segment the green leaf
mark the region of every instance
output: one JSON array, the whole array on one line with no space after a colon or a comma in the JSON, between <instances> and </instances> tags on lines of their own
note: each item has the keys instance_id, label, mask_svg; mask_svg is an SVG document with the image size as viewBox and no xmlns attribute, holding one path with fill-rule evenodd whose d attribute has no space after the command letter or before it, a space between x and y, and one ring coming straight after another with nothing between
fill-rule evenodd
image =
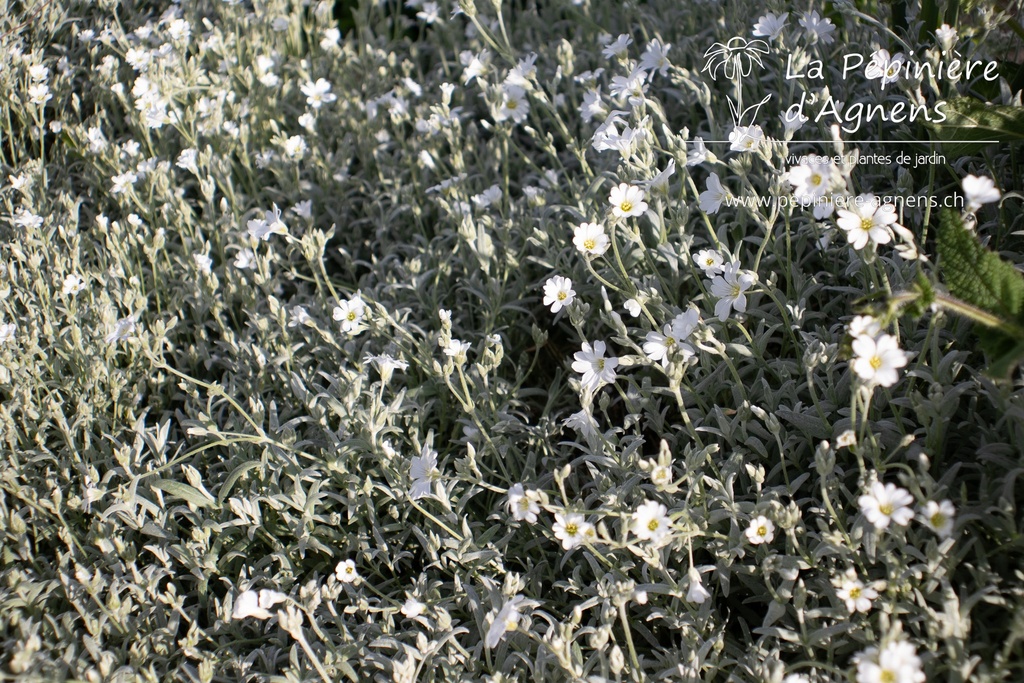
<instances>
[{"instance_id":1,"label":"green leaf","mask_svg":"<svg viewBox=\"0 0 1024 683\"><path fill-rule=\"evenodd\" d=\"M946 142L963 144L952 144L942 149L947 156L960 156L979 151L979 144L987 144L979 141L1006 141L1024 139L1024 108L1006 105L994 105L970 97L958 97L945 102L943 110L946 116L946 121L927 124L934 130L936 138Z\"/></svg>"},{"instance_id":2,"label":"green leaf","mask_svg":"<svg viewBox=\"0 0 1024 683\"><path fill-rule=\"evenodd\" d=\"M205 495L197 489L187 484L178 481L166 479L157 479L151 482L151 487L182 499L200 508L209 507L216 508L220 506L211 498Z\"/></svg>"},{"instance_id":3,"label":"green leaf","mask_svg":"<svg viewBox=\"0 0 1024 683\"><path fill-rule=\"evenodd\" d=\"M959 216L948 209L941 212L938 246L942 274L951 293L964 301L1013 322L1019 317L1024 306L1024 276L1010 263L1003 260L996 254L982 247L975 236L965 228Z\"/></svg>"},{"instance_id":4,"label":"green leaf","mask_svg":"<svg viewBox=\"0 0 1024 683\"><path fill-rule=\"evenodd\" d=\"M1007 377L1024 358L1024 275L1011 264L983 247L972 233L965 228L959 215L947 209L941 212L938 240L939 264L947 287L962 303L950 302L949 310L969 311L969 307L974 307L975 313L970 315L977 323L981 349L991 358L988 373L996 377ZM986 313L996 317L987 319Z\"/></svg>"},{"instance_id":5,"label":"green leaf","mask_svg":"<svg viewBox=\"0 0 1024 683\"><path fill-rule=\"evenodd\" d=\"M218 502L223 504L237 480L251 469L259 467L261 463L259 461L251 460L242 463L231 471L218 493Z\"/></svg>"}]
</instances>

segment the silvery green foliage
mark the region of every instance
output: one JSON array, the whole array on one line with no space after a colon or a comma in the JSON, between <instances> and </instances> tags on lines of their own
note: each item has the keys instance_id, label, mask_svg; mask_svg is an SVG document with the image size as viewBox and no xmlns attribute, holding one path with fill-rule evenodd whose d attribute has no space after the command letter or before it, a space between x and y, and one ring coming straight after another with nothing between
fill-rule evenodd
<instances>
[{"instance_id":1,"label":"silvery green foliage","mask_svg":"<svg viewBox=\"0 0 1024 683\"><path fill-rule=\"evenodd\" d=\"M854 136L812 118L796 137L834 142L798 146L780 116L804 95L850 103L877 91L923 104L970 91L968 83L838 77L843 51L871 55L897 45L882 18L853 3L786 7L767 18L755 2L600 2L311 2L57 3L32 0L2 19L0 147L0 640L4 675L46 680L476 680L878 681L885 680L1015 681L1022 673L1019 477L1024 428L1022 382L993 383L963 321L938 309L900 322L882 305L862 311L862 298L936 280L929 208L905 205L894 219L881 201L860 218L757 198L939 193L949 176L856 161L854 140L924 132L870 120ZM972 175L970 223L1011 256L1018 183L1005 145L994 155L961 159L955 172ZM915 53L936 63L951 43L980 60L994 10L984 8ZM789 58L801 70L820 59L829 78L785 78ZM732 36L750 36L755 23L765 46L729 53ZM701 71L710 45L721 62L718 81ZM810 151L843 157L825 168L800 158ZM1021 103L1003 82L1003 106Z\"/></svg>"}]
</instances>

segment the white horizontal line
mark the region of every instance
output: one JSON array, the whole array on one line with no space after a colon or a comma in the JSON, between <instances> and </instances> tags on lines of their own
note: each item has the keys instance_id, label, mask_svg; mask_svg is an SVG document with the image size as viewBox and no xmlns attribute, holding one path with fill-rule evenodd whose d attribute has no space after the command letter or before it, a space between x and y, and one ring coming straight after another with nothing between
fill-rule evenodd
<instances>
[{"instance_id":1,"label":"white horizontal line","mask_svg":"<svg viewBox=\"0 0 1024 683\"><path fill-rule=\"evenodd\" d=\"M946 141L922 140L843 140L839 141L831 140L792 140L788 141L780 140L763 140L764 142L796 144L803 143L833 143L840 142L843 144L856 144L860 143L877 144L995 144L1001 142L998 140L968 140L958 141L954 140ZM727 143L732 144L734 141L726 140L703 140L704 144L713 143Z\"/></svg>"}]
</instances>

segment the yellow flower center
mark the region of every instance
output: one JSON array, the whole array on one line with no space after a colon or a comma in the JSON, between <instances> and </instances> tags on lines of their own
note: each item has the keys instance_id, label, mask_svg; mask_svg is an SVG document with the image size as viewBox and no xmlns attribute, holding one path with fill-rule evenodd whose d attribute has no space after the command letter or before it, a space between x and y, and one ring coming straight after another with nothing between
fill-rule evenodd
<instances>
[{"instance_id":1,"label":"yellow flower center","mask_svg":"<svg viewBox=\"0 0 1024 683\"><path fill-rule=\"evenodd\" d=\"M869 364L874 370L878 370L882 366L883 362L880 356L876 355L870 359Z\"/></svg>"},{"instance_id":2,"label":"yellow flower center","mask_svg":"<svg viewBox=\"0 0 1024 683\"><path fill-rule=\"evenodd\" d=\"M357 317L355 312L353 311L349 311L346 317L348 321L355 321Z\"/></svg>"},{"instance_id":3,"label":"yellow flower center","mask_svg":"<svg viewBox=\"0 0 1024 683\"><path fill-rule=\"evenodd\" d=\"M623 200L620 205L620 210L625 213L631 212L633 208L632 202L628 200Z\"/></svg>"},{"instance_id":4,"label":"yellow flower center","mask_svg":"<svg viewBox=\"0 0 1024 683\"><path fill-rule=\"evenodd\" d=\"M524 511L529 509L530 505L529 499L525 497L520 499L518 504L519 508Z\"/></svg>"},{"instance_id":5,"label":"yellow flower center","mask_svg":"<svg viewBox=\"0 0 1024 683\"><path fill-rule=\"evenodd\" d=\"M819 173L814 173L810 178L811 184L815 186L820 185L823 181L823 177Z\"/></svg>"},{"instance_id":6,"label":"yellow flower center","mask_svg":"<svg viewBox=\"0 0 1024 683\"><path fill-rule=\"evenodd\" d=\"M570 536L575 536L578 532L578 526L574 523L570 523L565 526L566 533Z\"/></svg>"},{"instance_id":7,"label":"yellow flower center","mask_svg":"<svg viewBox=\"0 0 1024 683\"><path fill-rule=\"evenodd\" d=\"M584 246L585 250L590 251L594 250L596 246L596 242L593 238L589 238L584 241Z\"/></svg>"},{"instance_id":8,"label":"yellow flower center","mask_svg":"<svg viewBox=\"0 0 1024 683\"><path fill-rule=\"evenodd\" d=\"M896 675L893 671L888 669L881 670L879 677L879 683L896 683L897 679Z\"/></svg>"},{"instance_id":9,"label":"yellow flower center","mask_svg":"<svg viewBox=\"0 0 1024 683\"><path fill-rule=\"evenodd\" d=\"M762 525L757 527L756 532L757 530L757 535L763 537L767 535L767 530L766 526Z\"/></svg>"},{"instance_id":10,"label":"yellow flower center","mask_svg":"<svg viewBox=\"0 0 1024 683\"><path fill-rule=\"evenodd\" d=\"M605 369L605 359L599 359L595 362L599 370L601 370Z\"/></svg>"},{"instance_id":11,"label":"yellow flower center","mask_svg":"<svg viewBox=\"0 0 1024 683\"><path fill-rule=\"evenodd\" d=\"M868 233L874 226L872 218L862 218L861 221L860 229Z\"/></svg>"},{"instance_id":12,"label":"yellow flower center","mask_svg":"<svg viewBox=\"0 0 1024 683\"><path fill-rule=\"evenodd\" d=\"M849 591L849 595L851 599L856 599L860 597L861 593L861 588L857 587L852 587Z\"/></svg>"},{"instance_id":13,"label":"yellow flower center","mask_svg":"<svg viewBox=\"0 0 1024 683\"><path fill-rule=\"evenodd\" d=\"M664 343L666 347L672 346L676 344L676 340L674 338L670 337L666 337L665 341Z\"/></svg>"},{"instance_id":14,"label":"yellow flower center","mask_svg":"<svg viewBox=\"0 0 1024 683\"><path fill-rule=\"evenodd\" d=\"M647 527L650 531L654 532L658 529L660 525L658 520L653 519L648 523Z\"/></svg>"},{"instance_id":15,"label":"yellow flower center","mask_svg":"<svg viewBox=\"0 0 1024 683\"><path fill-rule=\"evenodd\" d=\"M559 291L556 296L559 301L563 301L567 298L567 294L563 291Z\"/></svg>"},{"instance_id":16,"label":"yellow flower center","mask_svg":"<svg viewBox=\"0 0 1024 683\"><path fill-rule=\"evenodd\" d=\"M887 516L891 515L894 511L894 505L887 503L879 506L879 509L881 513Z\"/></svg>"},{"instance_id":17,"label":"yellow flower center","mask_svg":"<svg viewBox=\"0 0 1024 683\"><path fill-rule=\"evenodd\" d=\"M946 517L942 512L937 512L931 516L930 521L931 525L935 528L939 528L943 526L946 522Z\"/></svg>"}]
</instances>

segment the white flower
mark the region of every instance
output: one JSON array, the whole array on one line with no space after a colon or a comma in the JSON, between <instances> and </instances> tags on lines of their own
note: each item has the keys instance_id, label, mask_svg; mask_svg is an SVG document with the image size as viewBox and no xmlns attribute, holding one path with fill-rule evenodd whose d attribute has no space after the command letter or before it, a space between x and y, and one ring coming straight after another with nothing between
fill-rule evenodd
<instances>
[{"instance_id":1,"label":"white flower","mask_svg":"<svg viewBox=\"0 0 1024 683\"><path fill-rule=\"evenodd\" d=\"M507 494L508 498L506 504L514 519L518 521L526 521L532 524L536 523L540 509L536 491L526 491L520 482L510 487Z\"/></svg>"},{"instance_id":2,"label":"white flower","mask_svg":"<svg viewBox=\"0 0 1024 683\"><path fill-rule=\"evenodd\" d=\"M655 501L646 501L632 514L632 531L641 541L649 541L656 546L661 545L672 532L672 523L667 514L667 506Z\"/></svg>"},{"instance_id":3,"label":"white flower","mask_svg":"<svg viewBox=\"0 0 1024 683\"><path fill-rule=\"evenodd\" d=\"M573 242L579 251L586 255L599 256L605 253L610 245L610 241L604 230L604 227L598 224L584 222L575 228Z\"/></svg>"},{"instance_id":4,"label":"white flower","mask_svg":"<svg viewBox=\"0 0 1024 683\"><path fill-rule=\"evenodd\" d=\"M608 110L604 105L602 101L600 87L584 92L583 100L579 109L581 116L585 122L589 123L596 117L601 117L607 114Z\"/></svg>"},{"instance_id":5,"label":"white flower","mask_svg":"<svg viewBox=\"0 0 1024 683\"><path fill-rule=\"evenodd\" d=\"M32 84L28 89L29 99L32 104L43 105L52 98L48 85L43 83Z\"/></svg>"},{"instance_id":6,"label":"white flower","mask_svg":"<svg viewBox=\"0 0 1024 683\"><path fill-rule=\"evenodd\" d=\"M13 339L17 328L16 323L10 323L0 324L0 344L4 344L9 340Z\"/></svg>"},{"instance_id":7,"label":"white flower","mask_svg":"<svg viewBox=\"0 0 1024 683\"><path fill-rule=\"evenodd\" d=\"M810 679L806 675L797 673L793 673L786 676L782 681L782 683L811 683Z\"/></svg>"},{"instance_id":8,"label":"white flower","mask_svg":"<svg viewBox=\"0 0 1024 683\"><path fill-rule=\"evenodd\" d=\"M868 384L890 387L898 381L898 369L906 366L908 360L906 354L899 347L896 338L887 334L882 334L875 338L864 335L853 340L852 349L855 355L852 368L857 375Z\"/></svg>"},{"instance_id":9,"label":"white flower","mask_svg":"<svg viewBox=\"0 0 1024 683\"><path fill-rule=\"evenodd\" d=\"M877 529L881 530L887 528L891 522L906 527L914 516L911 506L914 500L910 493L904 489L891 484L883 484L877 481L872 483L869 492L859 497L858 502L861 511L869 522Z\"/></svg>"},{"instance_id":10,"label":"white flower","mask_svg":"<svg viewBox=\"0 0 1024 683\"><path fill-rule=\"evenodd\" d=\"M664 489L672 483L673 474L671 464L666 465L660 464L656 464L652 467L649 475L652 483L658 489Z\"/></svg>"},{"instance_id":11,"label":"white flower","mask_svg":"<svg viewBox=\"0 0 1024 683\"><path fill-rule=\"evenodd\" d=\"M585 410L580 410L563 421L563 426L569 427L582 434L589 439L593 438L597 436L597 422L590 413Z\"/></svg>"},{"instance_id":12,"label":"white flower","mask_svg":"<svg viewBox=\"0 0 1024 683\"><path fill-rule=\"evenodd\" d=\"M670 159L664 170L659 172L656 176L646 183L647 187L653 192L658 192L667 193L669 185L669 179L675 174L675 159Z\"/></svg>"},{"instance_id":13,"label":"white flower","mask_svg":"<svg viewBox=\"0 0 1024 683\"><path fill-rule=\"evenodd\" d=\"M708 178L707 183L707 189L699 195L699 205L702 211L709 214L714 214L718 212L723 202L730 197L730 193L728 189L723 186L717 173L712 172Z\"/></svg>"},{"instance_id":14,"label":"white flower","mask_svg":"<svg viewBox=\"0 0 1024 683\"><path fill-rule=\"evenodd\" d=\"M43 225L44 221L41 216L37 215L23 207L19 207L16 211L12 221L18 226L29 229L37 229Z\"/></svg>"},{"instance_id":15,"label":"white flower","mask_svg":"<svg viewBox=\"0 0 1024 683\"><path fill-rule=\"evenodd\" d=\"M32 81L37 82L45 81L48 77L49 73L49 69L45 65L39 64L33 64L28 69L29 76Z\"/></svg>"},{"instance_id":16,"label":"white flower","mask_svg":"<svg viewBox=\"0 0 1024 683\"><path fill-rule=\"evenodd\" d=\"M591 346L588 342L583 342L581 351L575 353L571 369L582 374L581 384L584 391L594 392L606 383L614 383L616 379L615 369L619 364L619 359L615 357L605 358L606 345L604 341L598 340Z\"/></svg>"},{"instance_id":17,"label":"white flower","mask_svg":"<svg viewBox=\"0 0 1024 683\"><path fill-rule=\"evenodd\" d=\"M764 140L763 130L757 125L749 126L735 126L729 135L730 147L730 151L743 152L755 152L759 150Z\"/></svg>"},{"instance_id":18,"label":"white flower","mask_svg":"<svg viewBox=\"0 0 1024 683\"><path fill-rule=\"evenodd\" d=\"M585 520L584 515L577 513L555 513L555 522L553 526L553 531L557 540L561 541L563 549L569 551L595 537L593 525Z\"/></svg>"},{"instance_id":19,"label":"white flower","mask_svg":"<svg viewBox=\"0 0 1024 683\"><path fill-rule=\"evenodd\" d=\"M926 677L921 668L921 663L914 646L906 641L893 641L880 650L872 647L854 656L857 666L856 683L925 683Z\"/></svg>"},{"instance_id":20,"label":"white flower","mask_svg":"<svg viewBox=\"0 0 1024 683\"><path fill-rule=\"evenodd\" d=\"M329 104L333 102L338 98L331 91L332 87L331 83L321 77L315 82L310 81L301 86L301 90L307 97L307 104L316 109L318 109L325 104Z\"/></svg>"},{"instance_id":21,"label":"white flower","mask_svg":"<svg viewBox=\"0 0 1024 683\"><path fill-rule=\"evenodd\" d=\"M425 497L436 497L433 491L434 482L438 481L442 476L437 466L437 452L425 445L421 449L420 456L413 457L411 461L410 472L411 486L408 494L410 499L415 500Z\"/></svg>"},{"instance_id":22,"label":"white flower","mask_svg":"<svg viewBox=\"0 0 1024 683\"><path fill-rule=\"evenodd\" d=\"M167 29L168 36L174 41L187 41L191 34L191 27L188 21L178 18L180 19L174 19L169 25Z\"/></svg>"},{"instance_id":23,"label":"white flower","mask_svg":"<svg viewBox=\"0 0 1024 683\"><path fill-rule=\"evenodd\" d=\"M954 506L950 500L944 500L940 502L928 501L921 510L919 516L922 522L942 538L948 538L952 533L954 525L954 519L956 511Z\"/></svg>"},{"instance_id":24,"label":"white flower","mask_svg":"<svg viewBox=\"0 0 1024 683\"><path fill-rule=\"evenodd\" d=\"M650 71L652 76L656 72L665 77L671 65L667 57L668 53L672 46L671 44L662 44L660 40L656 39L652 39L647 45L640 61L639 68L646 71Z\"/></svg>"},{"instance_id":25,"label":"white flower","mask_svg":"<svg viewBox=\"0 0 1024 683\"><path fill-rule=\"evenodd\" d=\"M844 601L848 610L851 614L858 612L866 613L871 609L872 601L878 597L877 591L859 580L855 571L851 568L847 571L838 584L837 596Z\"/></svg>"},{"instance_id":26,"label":"white flower","mask_svg":"<svg viewBox=\"0 0 1024 683\"><path fill-rule=\"evenodd\" d=\"M754 36L761 37L767 37L772 40L777 39L786 25L789 13L787 12L777 16L772 13L768 13L760 17L754 25L752 32Z\"/></svg>"},{"instance_id":27,"label":"white flower","mask_svg":"<svg viewBox=\"0 0 1024 683\"><path fill-rule=\"evenodd\" d=\"M997 202L1001 197L1000 191L996 188L992 179L988 177L981 177L969 175L962 180L962 186L965 197L968 201L967 210L971 212L977 211L983 204Z\"/></svg>"},{"instance_id":28,"label":"white flower","mask_svg":"<svg viewBox=\"0 0 1024 683\"><path fill-rule=\"evenodd\" d=\"M395 370L405 371L408 367L408 363L404 361L394 358L387 354L365 356L364 360L373 364L378 370L382 379L385 383L389 382Z\"/></svg>"},{"instance_id":29,"label":"white flower","mask_svg":"<svg viewBox=\"0 0 1024 683\"><path fill-rule=\"evenodd\" d=\"M288 328L294 328L301 325L314 324L313 320L304 306L294 306L289 313L289 320L287 324Z\"/></svg>"},{"instance_id":30,"label":"white flower","mask_svg":"<svg viewBox=\"0 0 1024 683\"><path fill-rule=\"evenodd\" d=\"M288 229L281 219L281 212L277 205L273 203L273 209L265 212L264 218L249 220L247 224L248 233L253 239L267 241L274 234L288 234Z\"/></svg>"},{"instance_id":31,"label":"white flower","mask_svg":"<svg viewBox=\"0 0 1024 683\"><path fill-rule=\"evenodd\" d=\"M232 619L243 619L249 617L254 617L260 619L268 619L271 615L267 608L260 606L259 596L256 591L248 590L241 593L236 597L232 614Z\"/></svg>"},{"instance_id":32,"label":"white flower","mask_svg":"<svg viewBox=\"0 0 1024 683\"><path fill-rule=\"evenodd\" d=\"M498 185L493 185L481 193L476 195L471 198L474 205L481 209L487 208L492 205L500 203L503 195L502 191Z\"/></svg>"},{"instance_id":33,"label":"white flower","mask_svg":"<svg viewBox=\"0 0 1024 683\"><path fill-rule=\"evenodd\" d=\"M312 200L304 200L298 202L289 209L300 218L308 219L312 218Z\"/></svg>"},{"instance_id":34,"label":"white flower","mask_svg":"<svg viewBox=\"0 0 1024 683\"><path fill-rule=\"evenodd\" d=\"M484 75L489 71L490 58L490 54L487 50L483 50L480 54L475 54L468 50L460 53L459 58L460 62L464 67L462 79L464 83L468 85L474 79Z\"/></svg>"},{"instance_id":35,"label":"white flower","mask_svg":"<svg viewBox=\"0 0 1024 683\"><path fill-rule=\"evenodd\" d=\"M443 349L444 354L457 360L457 362L464 363L468 352L472 346L470 342L464 342L456 338L451 338L449 342Z\"/></svg>"},{"instance_id":36,"label":"white flower","mask_svg":"<svg viewBox=\"0 0 1024 683\"><path fill-rule=\"evenodd\" d=\"M543 304L550 307L551 313L556 313L573 302L576 294L571 279L556 275L548 279L544 286L544 295Z\"/></svg>"},{"instance_id":37,"label":"white flower","mask_svg":"<svg viewBox=\"0 0 1024 683\"><path fill-rule=\"evenodd\" d=\"M621 58L625 56L627 51L628 46L632 44L632 40L627 34L620 34L615 41L608 44L602 51L602 55L607 59Z\"/></svg>"},{"instance_id":38,"label":"white flower","mask_svg":"<svg viewBox=\"0 0 1024 683\"><path fill-rule=\"evenodd\" d=\"M892 57L886 49L879 49L874 52L869 63L865 69L865 75L869 80L880 79L882 89L898 80L905 58L903 53L898 53Z\"/></svg>"},{"instance_id":39,"label":"white flower","mask_svg":"<svg viewBox=\"0 0 1024 683\"><path fill-rule=\"evenodd\" d=\"M354 560L348 559L339 562L336 567L335 574L337 580L343 583L350 583L354 582L360 578Z\"/></svg>"},{"instance_id":40,"label":"white flower","mask_svg":"<svg viewBox=\"0 0 1024 683\"><path fill-rule=\"evenodd\" d=\"M631 316L635 318L639 316L642 311L642 307L640 303L635 299L630 299L626 300L623 305L625 309Z\"/></svg>"},{"instance_id":41,"label":"white flower","mask_svg":"<svg viewBox=\"0 0 1024 683\"><path fill-rule=\"evenodd\" d=\"M490 650L497 646L507 632L514 631L518 628L521 618L519 611L524 600L523 596L517 595L505 602L493 619L486 636L486 645Z\"/></svg>"},{"instance_id":42,"label":"white flower","mask_svg":"<svg viewBox=\"0 0 1024 683\"><path fill-rule=\"evenodd\" d=\"M765 516L761 515L752 519L748 527L744 532L747 539L751 544L756 545L764 543L771 543L774 538L774 533L775 527L774 523Z\"/></svg>"},{"instance_id":43,"label":"white flower","mask_svg":"<svg viewBox=\"0 0 1024 683\"><path fill-rule=\"evenodd\" d=\"M935 32L935 34L937 41L943 52L948 52L953 46L956 43L958 36L957 30L944 23Z\"/></svg>"},{"instance_id":44,"label":"white flower","mask_svg":"<svg viewBox=\"0 0 1024 683\"><path fill-rule=\"evenodd\" d=\"M337 47L341 37L341 33L339 29L335 28L328 28L323 31L323 37L320 42L321 49L328 50L333 49Z\"/></svg>"},{"instance_id":45,"label":"white flower","mask_svg":"<svg viewBox=\"0 0 1024 683\"><path fill-rule=\"evenodd\" d=\"M136 322L133 316L128 316L118 320L115 324L113 329L105 338L105 343L109 344L113 344L125 339L135 331Z\"/></svg>"},{"instance_id":46,"label":"white flower","mask_svg":"<svg viewBox=\"0 0 1024 683\"><path fill-rule=\"evenodd\" d=\"M417 18L418 18L428 24L433 24L441 20L440 13L440 8L437 2L424 2L421 9L417 14Z\"/></svg>"},{"instance_id":47,"label":"white flower","mask_svg":"<svg viewBox=\"0 0 1024 683\"><path fill-rule=\"evenodd\" d=\"M264 609L269 609L275 605L286 601L289 598L284 594L278 591L270 589L261 589L259 592L258 606Z\"/></svg>"},{"instance_id":48,"label":"white flower","mask_svg":"<svg viewBox=\"0 0 1024 683\"><path fill-rule=\"evenodd\" d=\"M882 333L882 329L878 320L872 316L862 315L853 317L848 326L848 333L851 338L855 339L862 336L877 337Z\"/></svg>"},{"instance_id":49,"label":"white flower","mask_svg":"<svg viewBox=\"0 0 1024 683\"><path fill-rule=\"evenodd\" d=\"M616 76L612 78L609 88L609 92L612 97L620 101L624 98L633 107L637 107L644 102L647 85L647 72L638 67L626 76Z\"/></svg>"},{"instance_id":50,"label":"white flower","mask_svg":"<svg viewBox=\"0 0 1024 683\"><path fill-rule=\"evenodd\" d=\"M834 168L831 161L824 161L819 158L805 157L800 164L789 169L788 176L789 181L793 188L794 198L803 205L810 204L821 198L829 191L834 175Z\"/></svg>"},{"instance_id":51,"label":"white flower","mask_svg":"<svg viewBox=\"0 0 1024 683\"><path fill-rule=\"evenodd\" d=\"M710 284L710 293L719 299L715 306L715 314L723 323L733 309L741 313L745 312L747 303L745 292L750 289L756 280L756 275L751 272L742 270L737 262L731 262L724 267L722 274L714 277Z\"/></svg>"},{"instance_id":52,"label":"white flower","mask_svg":"<svg viewBox=\"0 0 1024 683\"><path fill-rule=\"evenodd\" d=\"M194 148L186 148L180 152L176 160L175 165L178 167L198 175L199 171L197 165L197 161L198 151Z\"/></svg>"},{"instance_id":53,"label":"white flower","mask_svg":"<svg viewBox=\"0 0 1024 683\"><path fill-rule=\"evenodd\" d=\"M86 286L85 281L77 275L73 274L69 274L65 278L63 283L62 294L66 296L73 296L84 289Z\"/></svg>"},{"instance_id":54,"label":"white flower","mask_svg":"<svg viewBox=\"0 0 1024 683\"><path fill-rule=\"evenodd\" d=\"M112 194L118 194L126 192L130 189L138 179L138 176L134 173L129 171L122 174L116 175L111 178L112 185L110 190Z\"/></svg>"},{"instance_id":55,"label":"white flower","mask_svg":"<svg viewBox=\"0 0 1024 683\"><path fill-rule=\"evenodd\" d=\"M299 135L295 135L285 139L283 146L285 156L294 160L301 159L307 151L308 147L303 136Z\"/></svg>"},{"instance_id":56,"label":"white flower","mask_svg":"<svg viewBox=\"0 0 1024 683\"><path fill-rule=\"evenodd\" d=\"M687 157L686 166L689 167L701 164L707 160L709 154L702 137L695 137L692 142L693 148L687 151Z\"/></svg>"},{"instance_id":57,"label":"white flower","mask_svg":"<svg viewBox=\"0 0 1024 683\"><path fill-rule=\"evenodd\" d=\"M692 566L688 571L689 585L685 599L689 602L697 604L703 604L711 595L703 585L699 571Z\"/></svg>"},{"instance_id":58,"label":"white flower","mask_svg":"<svg viewBox=\"0 0 1024 683\"><path fill-rule=\"evenodd\" d=\"M622 183L611 190L608 201L612 208L613 215L620 218L640 216L647 212L648 204L644 201L645 193L641 188Z\"/></svg>"},{"instance_id":59,"label":"white flower","mask_svg":"<svg viewBox=\"0 0 1024 683\"><path fill-rule=\"evenodd\" d=\"M796 110L790 108L780 114L780 117L784 125L785 131L788 133L798 131L809 119L809 117Z\"/></svg>"},{"instance_id":60,"label":"white flower","mask_svg":"<svg viewBox=\"0 0 1024 683\"><path fill-rule=\"evenodd\" d=\"M255 269L256 265L256 260L254 251L249 248L242 248L237 254L233 263L234 266L239 269Z\"/></svg>"},{"instance_id":61,"label":"white flower","mask_svg":"<svg viewBox=\"0 0 1024 683\"><path fill-rule=\"evenodd\" d=\"M652 331L647 333L643 347L644 351L653 362L661 362L663 367L667 368L673 355L680 354L684 360L695 354L692 346L684 341L695 329L699 321L699 314L696 309L691 308L676 317L664 327L663 334L656 331Z\"/></svg>"},{"instance_id":62,"label":"white flower","mask_svg":"<svg viewBox=\"0 0 1024 683\"><path fill-rule=\"evenodd\" d=\"M834 39L832 35L836 28L828 18L821 18L817 11L812 11L806 13L799 19L799 23L804 29L813 42L820 42L823 44L828 44L832 43Z\"/></svg>"},{"instance_id":63,"label":"white flower","mask_svg":"<svg viewBox=\"0 0 1024 683\"><path fill-rule=\"evenodd\" d=\"M529 103L526 97L526 92L522 87L513 85L503 86L501 100L495 118L496 122L502 122L510 119L515 123L520 123L526 119L529 111Z\"/></svg>"},{"instance_id":64,"label":"white flower","mask_svg":"<svg viewBox=\"0 0 1024 683\"><path fill-rule=\"evenodd\" d=\"M892 240L892 226L897 220L895 206L891 204L883 204L871 193L859 195L853 202L854 210L842 209L837 210L837 226L845 232L851 246L858 250L863 249L870 244L872 251L877 244L886 244Z\"/></svg>"},{"instance_id":65,"label":"white flower","mask_svg":"<svg viewBox=\"0 0 1024 683\"><path fill-rule=\"evenodd\" d=\"M413 619L420 616L426 612L426 605L413 597L408 597L401 609L401 612L406 618Z\"/></svg>"},{"instance_id":66,"label":"white flower","mask_svg":"<svg viewBox=\"0 0 1024 683\"><path fill-rule=\"evenodd\" d=\"M703 249L693 256L694 263L701 268L706 276L712 277L720 273L724 270L724 259L722 255L719 251L711 249Z\"/></svg>"},{"instance_id":67,"label":"white flower","mask_svg":"<svg viewBox=\"0 0 1024 683\"><path fill-rule=\"evenodd\" d=\"M210 274L213 262L207 253L194 253L192 257L199 271L204 274Z\"/></svg>"},{"instance_id":68,"label":"white flower","mask_svg":"<svg viewBox=\"0 0 1024 683\"><path fill-rule=\"evenodd\" d=\"M360 295L357 294L346 301L341 302L333 309L333 319L341 322L341 328L343 332L351 334L355 333L359 331L360 325L366 315L366 307Z\"/></svg>"}]
</instances>

